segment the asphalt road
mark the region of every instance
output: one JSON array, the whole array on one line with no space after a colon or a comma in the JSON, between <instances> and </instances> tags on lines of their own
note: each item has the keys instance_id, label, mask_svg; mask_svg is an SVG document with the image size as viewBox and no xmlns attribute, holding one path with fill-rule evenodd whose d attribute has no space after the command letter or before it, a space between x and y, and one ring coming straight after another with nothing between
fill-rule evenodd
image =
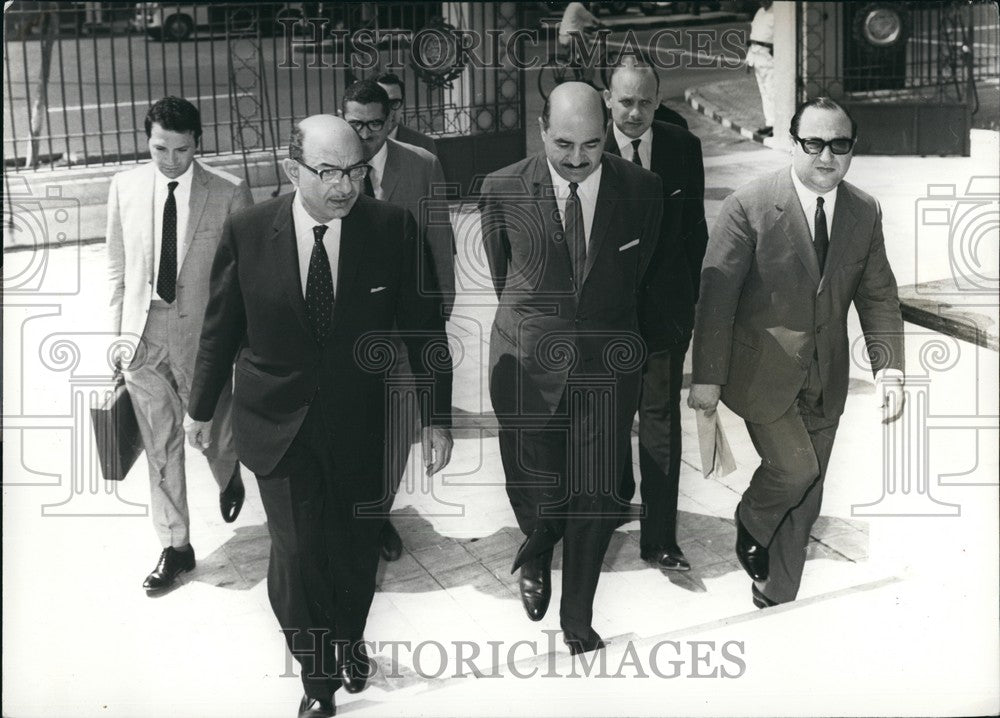
<instances>
[{"instance_id":1,"label":"asphalt road","mask_svg":"<svg viewBox=\"0 0 1000 718\"><path fill-rule=\"evenodd\" d=\"M336 68L331 47L323 53L297 52L289 55L283 36L262 38L260 45L238 40L228 45L223 36L206 36L180 43L160 43L138 34L58 40L52 54L48 119L39 153L112 161L146 151L143 119L150 102L171 93L193 99L201 108L204 123L203 152L224 153L239 147L237 132L249 150L284 143L293 118L336 110L335 99L345 87L345 70ZM659 53L672 67L661 72L661 97L679 99L688 86L724 78L738 70L719 68L715 59L724 49L719 39L726 30L732 47L734 32L747 32L748 23L728 23L715 26L673 29L671 35L660 34ZM28 106L37 94L40 42L10 43L4 59L4 156L9 160L24 156L28 125ZM442 102L463 106L458 90L432 92L406 72L410 92L419 87L421 96L408 97L408 107L428 106ZM523 75L529 144L536 133L530 131L541 108L536 69L527 69ZM476 94L494 80L492 70L470 69ZM612 33L608 47L614 53L627 39L625 30ZM655 30L641 30L632 36L647 45ZM545 49L527 47L526 58L545 57ZM233 120L239 115L245 119L241 128ZM230 95L230 76L237 92ZM736 63L730 50L727 61ZM233 103L242 104L238 113Z\"/></svg>"}]
</instances>

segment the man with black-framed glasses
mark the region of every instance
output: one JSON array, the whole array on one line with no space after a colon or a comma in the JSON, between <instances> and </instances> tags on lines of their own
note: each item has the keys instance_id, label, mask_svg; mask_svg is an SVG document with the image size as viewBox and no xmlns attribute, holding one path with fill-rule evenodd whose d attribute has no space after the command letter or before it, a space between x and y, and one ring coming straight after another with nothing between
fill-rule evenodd
<instances>
[{"instance_id":1,"label":"man with black-framed glasses","mask_svg":"<svg viewBox=\"0 0 1000 718\"><path fill-rule=\"evenodd\" d=\"M418 237L430 254L435 275L433 279L434 291L440 293L443 316L448 319L454 304L455 292L454 264L455 244L445 193L445 180L441 164L435 156L421 148L389 139L392 123L391 101L383 88L374 80L360 80L347 87L341 99L341 114L361 139L364 159L371 169L363 184L365 194L407 209L416 218ZM391 508L391 501L404 473L411 446L416 442L416 423L411 401L402 401L402 407L411 406L409 411L399 411L399 423L391 433L400 439L387 445L392 483L387 489L386 512ZM381 555L387 561L399 560L403 550L402 538L393 523L387 519L380 535ZM405 352L400 351L399 376L409 375ZM418 290L427 289L423 278L419 278ZM406 390L411 396L414 389L412 383Z\"/></svg>"},{"instance_id":2,"label":"man with black-framed glasses","mask_svg":"<svg viewBox=\"0 0 1000 718\"><path fill-rule=\"evenodd\" d=\"M429 399L421 415L425 466L432 475L450 462L451 362L438 295L418 289L418 277L430 277L412 216L405 210L362 195L361 185L368 172L357 133L342 118L317 114L295 125L283 168L296 191L229 217L212 266L209 299L193 378L187 432L191 445L203 449L210 443L213 409L235 366L233 423L238 459L256 475L272 544L268 573L268 595L291 654L301 662L305 694L299 708L299 716L334 716L333 692L342 686L350 693L363 689L372 671L363 635L375 588L381 528L386 519L379 509L385 483L386 375L393 362L384 360L394 328L398 327L413 370L429 385Z\"/></svg>"},{"instance_id":3,"label":"man with black-framed glasses","mask_svg":"<svg viewBox=\"0 0 1000 718\"><path fill-rule=\"evenodd\" d=\"M712 231L703 265L693 341L693 372L688 404L699 411L714 412L720 399L744 420L761 460L736 508L736 555L752 580L751 599L760 608L795 600L800 586L810 532L820 510L823 486L839 421L846 403L850 364L847 315L852 302L858 313L878 391L883 423L896 421L903 411L903 329L895 279L885 254L880 203L843 179L850 167L858 126L843 107L826 97L801 104L791 121L792 167L761 177L736 191L725 201Z\"/></svg>"},{"instance_id":4,"label":"man with black-framed glasses","mask_svg":"<svg viewBox=\"0 0 1000 718\"><path fill-rule=\"evenodd\" d=\"M426 134L403 124L405 100L405 83L394 73L383 72L374 79L386 92L390 100L389 131L389 138L424 149L437 156L437 149L435 140Z\"/></svg>"}]
</instances>

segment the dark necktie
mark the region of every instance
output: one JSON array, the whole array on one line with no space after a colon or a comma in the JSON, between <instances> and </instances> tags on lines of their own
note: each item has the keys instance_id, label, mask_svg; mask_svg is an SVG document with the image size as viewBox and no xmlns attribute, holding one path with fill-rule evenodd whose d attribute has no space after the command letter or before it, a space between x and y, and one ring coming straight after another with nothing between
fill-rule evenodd
<instances>
[{"instance_id":1,"label":"dark necktie","mask_svg":"<svg viewBox=\"0 0 1000 718\"><path fill-rule=\"evenodd\" d=\"M824 209L824 201L823 197L817 197L814 225L814 247L818 262L821 276L823 274L825 262L829 246L829 239L826 216Z\"/></svg>"},{"instance_id":2,"label":"dark necktie","mask_svg":"<svg viewBox=\"0 0 1000 718\"><path fill-rule=\"evenodd\" d=\"M313 228L315 242L311 255L308 269L305 300L307 318L317 341L320 345L324 344L331 325L334 299L334 290L330 262L323 243L323 238L327 229L327 225L318 225Z\"/></svg>"},{"instance_id":3,"label":"dark necktie","mask_svg":"<svg viewBox=\"0 0 1000 718\"><path fill-rule=\"evenodd\" d=\"M575 283L577 292L581 292L586 262L586 240L581 202L577 192L579 183L569 182L570 196L566 199L565 214L565 224L564 231L572 259Z\"/></svg>"},{"instance_id":4,"label":"dark necktie","mask_svg":"<svg viewBox=\"0 0 1000 718\"><path fill-rule=\"evenodd\" d=\"M639 146L642 140L636 139L631 142L633 149L633 155L632 162L641 167L643 166L639 153Z\"/></svg>"},{"instance_id":5,"label":"dark necktie","mask_svg":"<svg viewBox=\"0 0 1000 718\"><path fill-rule=\"evenodd\" d=\"M363 186L363 190L366 195L370 197L375 198L375 194L371 177L371 173L369 170L369 173L365 175Z\"/></svg>"},{"instance_id":6,"label":"dark necktie","mask_svg":"<svg viewBox=\"0 0 1000 718\"><path fill-rule=\"evenodd\" d=\"M157 293L161 299L168 303L173 303L176 297L177 261L177 209L174 191L179 182L171 180L168 184L168 196L164 205L162 221L161 248L159 270L157 281Z\"/></svg>"}]
</instances>

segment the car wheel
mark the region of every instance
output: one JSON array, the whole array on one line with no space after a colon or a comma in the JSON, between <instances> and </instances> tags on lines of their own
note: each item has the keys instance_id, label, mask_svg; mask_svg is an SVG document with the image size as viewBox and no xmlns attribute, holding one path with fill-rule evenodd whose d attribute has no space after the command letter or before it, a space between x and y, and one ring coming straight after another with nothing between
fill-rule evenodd
<instances>
[{"instance_id":1,"label":"car wheel","mask_svg":"<svg viewBox=\"0 0 1000 718\"><path fill-rule=\"evenodd\" d=\"M174 41L184 41L190 37L194 28L192 20L186 16L182 15L173 15L164 22L163 34L166 39Z\"/></svg>"}]
</instances>

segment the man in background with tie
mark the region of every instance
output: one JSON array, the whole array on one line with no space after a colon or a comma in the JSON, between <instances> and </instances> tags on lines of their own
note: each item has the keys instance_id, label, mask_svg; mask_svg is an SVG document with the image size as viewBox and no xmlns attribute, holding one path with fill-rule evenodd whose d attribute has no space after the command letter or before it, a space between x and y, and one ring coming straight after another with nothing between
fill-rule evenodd
<instances>
[{"instance_id":1,"label":"man in background with tie","mask_svg":"<svg viewBox=\"0 0 1000 718\"><path fill-rule=\"evenodd\" d=\"M317 114L295 125L283 169L296 190L232 217L226 225L211 272L211 293L197 357L187 428L190 443L200 447L210 441L214 408L235 366L233 425L239 459L256 475L272 544L268 573L268 595L291 654L302 664L303 695L299 716L333 716L335 690L361 691L373 670L364 645L364 631L375 588L385 483L386 397L385 375L394 364L391 339L394 326L401 332L413 371L426 381L427 401L422 403L424 464L431 475L450 461L451 362L438 295L418 289L418 279L430 273L412 216L406 210L362 195L367 170L357 132L341 118Z\"/></svg>"},{"instance_id":2,"label":"man in background with tie","mask_svg":"<svg viewBox=\"0 0 1000 718\"><path fill-rule=\"evenodd\" d=\"M639 458L643 512L641 521L640 550L643 559L663 569L686 571L691 567L677 541L677 525L681 448L680 397L684 363L693 325L701 266L708 237L704 208L704 172L700 139L684 128L654 120L659 94L659 79L653 66L634 56L625 56L613 71L603 98L611 113L605 149L657 174L663 184L664 210L660 240L643 283L639 300L640 328L649 352L644 366L639 412ZM636 489L631 456L623 471L623 494L630 499Z\"/></svg>"},{"instance_id":3,"label":"man in background with tie","mask_svg":"<svg viewBox=\"0 0 1000 718\"><path fill-rule=\"evenodd\" d=\"M151 596L173 587L178 575L195 567L195 556L189 540L190 518L187 504L183 420L188 402L198 342L209 291L209 271L227 216L253 205L248 185L232 176L203 165L194 159L202 133L199 111L188 100L168 96L152 105L144 122L152 162L118 173L112 180L108 199L107 252L111 293L112 331L139 343L135 354L123 369L126 385L135 409L149 467L152 521L163 548L158 564L142 585ZM244 501L244 488L233 442L230 418L231 392L229 384L222 387L213 425L212 446L204 452L220 491L220 511L225 522L235 521Z\"/></svg>"},{"instance_id":4,"label":"man in background with tie","mask_svg":"<svg viewBox=\"0 0 1000 718\"><path fill-rule=\"evenodd\" d=\"M858 128L842 106L827 98L815 98L800 106L791 120L792 166L754 180L728 197L713 228L703 266L693 342L693 377L688 403L692 408L714 412L720 399L744 421L761 460L735 512L737 559L754 582L751 588L753 603L760 608L794 600L799 590L811 528L820 512L823 485L838 424L846 402L850 364L846 317L852 302L857 310L879 392L884 424L897 420L903 410L903 328L895 280L885 254L880 204L872 197L843 180L850 166Z\"/></svg>"},{"instance_id":5,"label":"man in background with tie","mask_svg":"<svg viewBox=\"0 0 1000 718\"><path fill-rule=\"evenodd\" d=\"M656 250L663 202L658 176L603 150L605 129L600 95L585 83L571 82L556 86L546 102L539 122L545 151L490 174L483 184L480 205L484 246L499 304L490 336L490 395L499 424L499 443L509 500L525 540L515 559L523 608L533 622L544 618L551 596L553 547L562 542L562 593L559 619L569 651L574 654L603 648L604 642L593 627L593 603L604 557L612 535L628 505L619 492L623 461L627 460L632 420L637 407L644 346L639 333L637 297L650 258Z\"/></svg>"},{"instance_id":6,"label":"man in background with tie","mask_svg":"<svg viewBox=\"0 0 1000 718\"><path fill-rule=\"evenodd\" d=\"M420 291L439 293L444 320L450 317L455 298L454 256L455 244L447 202L444 198L445 181L440 162L434 155L424 149L389 138L391 112L389 98L382 86L372 80L360 80L348 86L341 99L341 115L359 135L365 162L371 167L363 185L365 195L389 202L410 212L416 220L419 241L427 248L433 261L434 277L417 277ZM391 510L391 501L403 475L418 424L413 401L404 401L401 396L399 420L392 437L399 440L389 444L392 484L387 489L386 511ZM391 521L386 520L380 540L382 558L389 561L399 560L403 547L401 537ZM405 352L400 350L398 371L402 376L410 373ZM407 388L413 397L412 382Z\"/></svg>"}]
</instances>

